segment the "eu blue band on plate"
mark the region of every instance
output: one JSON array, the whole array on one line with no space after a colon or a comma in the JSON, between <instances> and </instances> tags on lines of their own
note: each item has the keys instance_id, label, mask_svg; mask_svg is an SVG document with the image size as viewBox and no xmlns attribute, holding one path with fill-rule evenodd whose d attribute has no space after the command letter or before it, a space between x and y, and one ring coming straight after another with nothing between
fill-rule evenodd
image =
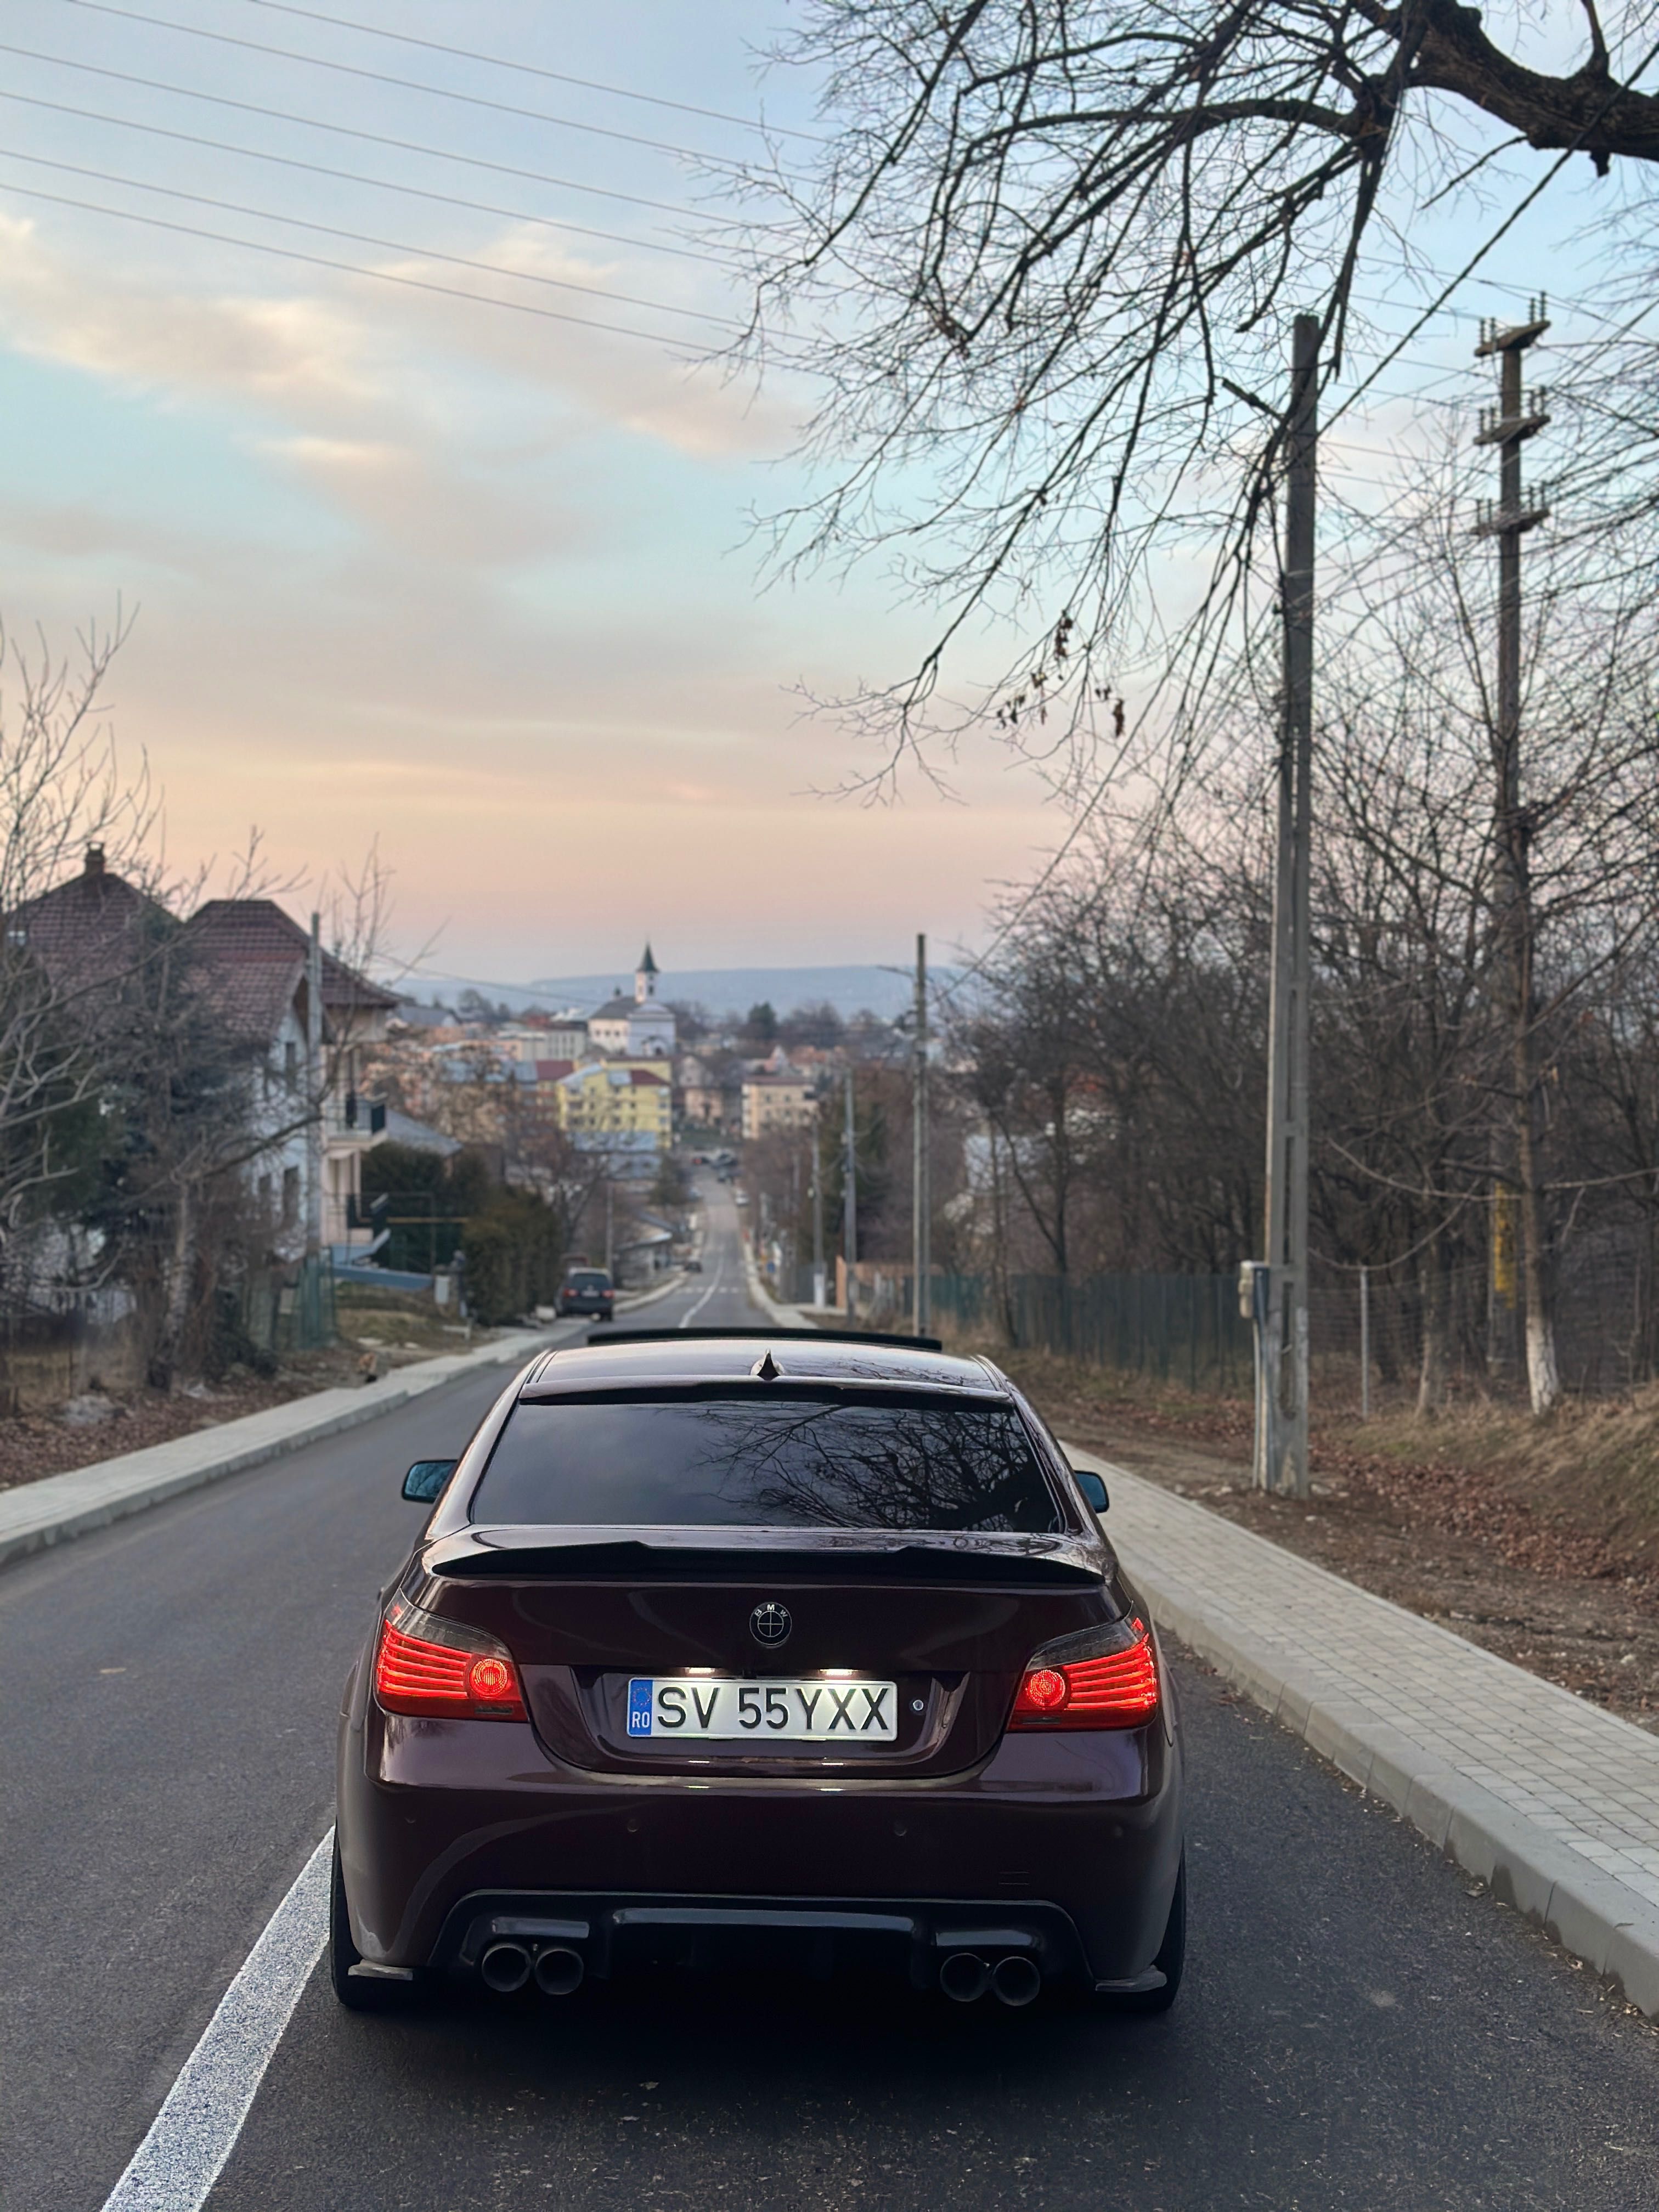
<instances>
[{"instance_id":1,"label":"eu blue band on plate","mask_svg":"<svg viewBox=\"0 0 1659 2212\"><path fill-rule=\"evenodd\" d=\"M653 1681L647 1679L634 1679L629 1681L627 1725L629 1736L650 1735L653 1726Z\"/></svg>"}]
</instances>

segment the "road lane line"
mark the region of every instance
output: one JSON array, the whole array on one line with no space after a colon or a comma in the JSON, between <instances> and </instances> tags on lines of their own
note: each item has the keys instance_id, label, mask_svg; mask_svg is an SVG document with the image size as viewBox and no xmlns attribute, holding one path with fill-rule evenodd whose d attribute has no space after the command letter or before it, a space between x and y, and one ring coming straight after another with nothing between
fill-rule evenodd
<instances>
[{"instance_id":1,"label":"road lane line","mask_svg":"<svg viewBox=\"0 0 1659 2212\"><path fill-rule=\"evenodd\" d=\"M699 1299L683 1318L678 1328L686 1328L710 1299L720 1287L723 1281L724 1263L722 1260L713 1280Z\"/></svg>"},{"instance_id":2,"label":"road lane line","mask_svg":"<svg viewBox=\"0 0 1659 2212\"><path fill-rule=\"evenodd\" d=\"M329 1829L301 1872L229 1986L125 2171L106 2201L102 2212L200 2212L236 2142L264 2075L326 1942L333 1828Z\"/></svg>"}]
</instances>

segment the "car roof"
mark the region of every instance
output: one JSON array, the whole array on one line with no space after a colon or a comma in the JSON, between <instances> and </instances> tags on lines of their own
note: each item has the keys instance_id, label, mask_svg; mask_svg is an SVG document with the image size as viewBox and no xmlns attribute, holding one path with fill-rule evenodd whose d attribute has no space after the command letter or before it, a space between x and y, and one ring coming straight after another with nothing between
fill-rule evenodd
<instances>
[{"instance_id":1,"label":"car roof","mask_svg":"<svg viewBox=\"0 0 1659 2212\"><path fill-rule=\"evenodd\" d=\"M1005 1381L986 1360L909 1347L827 1338L819 1342L797 1336L781 1337L761 1330L713 1340L664 1336L631 1340L624 1335L599 1344L555 1350L546 1354L526 1376L520 1396L538 1400L610 1387L625 1390L750 1379L762 1360L769 1358L772 1376L781 1382L850 1383L939 1391L1005 1400L1010 1395Z\"/></svg>"}]
</instances>

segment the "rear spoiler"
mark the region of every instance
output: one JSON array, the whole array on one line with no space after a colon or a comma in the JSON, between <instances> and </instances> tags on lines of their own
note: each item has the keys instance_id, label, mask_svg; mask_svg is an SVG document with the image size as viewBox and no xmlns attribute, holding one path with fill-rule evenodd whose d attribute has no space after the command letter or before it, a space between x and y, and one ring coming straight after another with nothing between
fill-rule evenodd
<instances>
[{"instance_id":1,"label":"rear spoiler","mask_svg":"<svg viewBox=\"0 0 1659 2212\"><path fill-rule=\"evenodd\" d=\"M1067 1538L1008 1542L826 1532L828 1540L792 1542L779 1532L737 1529L632 1532L599 1528L472 1528L433 1543L421 1563L428 1573L446 1577L538 1580L588 1578L642 1583L654 1581L746 1582L760 1577L784 1581L877 1580L1012 1588L1099 1586L1110 1566L1100 1548Z\"/></svg>"},{"instance_id":2,"label":"rear spoiler","mask_svg":"<svg viewBox=\"0 0 1659 2212\"><path fill-rule=\"evenodd\" d=\"M944 1351L943 1340L929 1335L847 1329L772 1326L763 1323L744 1326L703 1326L621 1330L613 1327L590 1334L586 1340L589 1348L629 1343L721 1340L803 1340L906 1348L937 1352Z\"/></svg>"}]
</instances>

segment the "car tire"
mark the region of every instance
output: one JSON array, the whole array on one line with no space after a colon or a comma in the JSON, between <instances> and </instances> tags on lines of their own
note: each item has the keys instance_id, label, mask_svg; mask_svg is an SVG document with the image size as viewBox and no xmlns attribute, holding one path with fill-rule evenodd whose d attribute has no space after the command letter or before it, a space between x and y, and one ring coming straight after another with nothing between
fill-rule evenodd
<instances>
[{"instance_id":1,"label":"car tire","mask_svg":"<svg viewBox=\"0 0 1659 2212\"><path fill-rule=\"evenodd\" d=\"M359 2012L386 2012L403 2008L411 2001L416 1984L352 1975L350 1969L362 1961L351 1936L337 1835L333 1846L330 1904L328 1954L330 1978L336 1998L346 2008Z\"/></svg>"},{"instance_id":2,"label":"car tire","mask_svg":"<svg viewBox=\"0 0 1659 2212\"><path fill-rule=\"evenodd\" d=\"M1183 1848L1164 1934L1152 1964L1164 1974L1164 1985L1157 1990L1114 1996L1107 2000L1113 2010L1133 2015L1147 2016L1165 2014L1175 2003L1182 1978L1186 1937L1187 1906L1187 1869Z\"/></svg>"}]
</instances>

